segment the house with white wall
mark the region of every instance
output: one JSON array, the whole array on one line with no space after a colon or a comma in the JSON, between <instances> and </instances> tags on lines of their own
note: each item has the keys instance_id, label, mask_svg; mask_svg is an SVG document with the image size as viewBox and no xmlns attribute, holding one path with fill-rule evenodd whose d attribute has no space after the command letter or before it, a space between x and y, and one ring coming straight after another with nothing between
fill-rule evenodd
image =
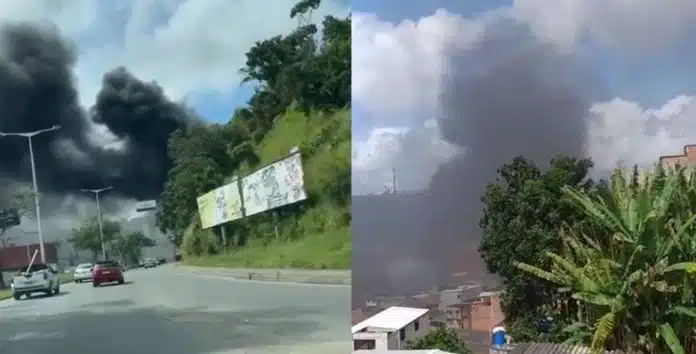
<instances>
[{"instance_id":1,"label":"house with white wall","mask_svg":"<svg viewBox=\"0 0 696 354\"><path fill-rule=\"evenodd\" d=\"M411 340L421 337L428 333L431 329L428 309L396 306L392 306L357 324L352 327L353 345L355 350L375 350L380 351L405 349L406 343Z\"/></svg>"}]
</instances>

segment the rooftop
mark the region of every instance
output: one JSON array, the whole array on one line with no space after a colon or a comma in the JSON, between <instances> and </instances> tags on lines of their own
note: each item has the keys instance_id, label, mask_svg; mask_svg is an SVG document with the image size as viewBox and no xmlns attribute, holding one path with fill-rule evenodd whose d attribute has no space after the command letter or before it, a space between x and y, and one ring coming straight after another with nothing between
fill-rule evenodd
<instances>
[{"instance_id":1,"label":"rooftop","mask_svg":"<svg viewBox=\"0 0 696 354\"><path fill-rule=\"evenodd\" d=\"M352 333L360 332L366 328L371 327L378 328L391 331L395 331L400 329L417 319L428 313L429 309L393 306L361 322L352 327Z\"/></svg>"},{"instance_id":2,"label":"rooftop","mask_svg":"<svg viewBox=\"0 0 696 354\"><path fill-rule=\"evenodd\" d=\"M444 351L437 349L428 349L424 350L387 350L389 351L381 350L359 350L352 352L355 354L363 354L361 353L368 354L455 354L453 353Z\"/></svg>"}]
</instances>

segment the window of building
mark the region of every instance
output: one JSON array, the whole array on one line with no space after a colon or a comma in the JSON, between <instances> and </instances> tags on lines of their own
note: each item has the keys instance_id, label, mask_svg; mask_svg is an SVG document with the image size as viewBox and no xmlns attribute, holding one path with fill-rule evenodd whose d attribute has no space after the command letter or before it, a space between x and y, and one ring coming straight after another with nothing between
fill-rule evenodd
<instances>
[{"instance_id":1,"label":"window of building","mask_svg":"<svg viewBox=\"0 0 696 354\"><path fill-rule=\"evenodd\" d=\"M374 339L367 340L363 339L357 339L355 340L354 341L354 350L372 350L376 349L376 343Z\"/></svg>"},{"instance_id":2,"label":"window of building","mask_svg":"<svg viewBox=\"0 0 696 354\"><path fill-rule=\"evenodd\" d=\"M420 321L416 320L414 322L414 330L417 331L419 330L419 322Z\"/></svg>"},{"instance_id":3,"label":"window of building","mask_svg":"<svg viewBox=\"0 0 696 354\"><path fill-rule=\"evenodd\" d=\"M400 340L403 341L404 341L406 337L406 333L405 328L401 328L399 334L400 332Z\"/></svg>"}]
</instances>

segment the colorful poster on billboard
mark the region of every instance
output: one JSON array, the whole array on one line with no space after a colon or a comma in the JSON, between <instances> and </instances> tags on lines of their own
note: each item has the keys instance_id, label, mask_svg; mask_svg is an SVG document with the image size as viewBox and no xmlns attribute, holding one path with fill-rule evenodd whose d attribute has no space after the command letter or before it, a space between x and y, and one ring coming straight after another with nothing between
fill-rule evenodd
<instances>
[{"instance_id":1,"label":"colorful poster on billboard","mask_svg":"<svg viewBox=\"0 0 696 354\"><path fill-rule=\"evenodd\" d=\"M198 209L201 220L201 224L204 229L242 218L243 214L242 215L241 199L238 186L236 181L213 190L197 198Z\"/></svg>"},{"instance_id":2,"label":"colorful poster on billboard","mask_svg":"<svg viewBox=\"0 0 696 354\"><path fill-rule=\"evenodd\" d=\"M247 217L252 215L307 199L304 183L301 156L299 152L291 155L284 159L269 165L249 175L242 180L242 194L244 197L244 205Z\"/></svg>"}]
</instances>

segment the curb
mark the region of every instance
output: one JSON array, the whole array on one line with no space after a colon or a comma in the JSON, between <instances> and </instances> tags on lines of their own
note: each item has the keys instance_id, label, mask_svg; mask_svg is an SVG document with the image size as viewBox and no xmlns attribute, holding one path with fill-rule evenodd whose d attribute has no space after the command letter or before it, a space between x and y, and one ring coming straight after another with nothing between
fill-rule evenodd
<instances>
[{"instance_id":1,"label":"curb","mask_svg":"<svg viewBox=\"0 0 696 354\"><path fill-rule=\"evenodd\" d=\"M294 269L248 269L212 268L179 265L177 268L182 271L200 275L211 275L220 276L243 280L286 282L316 284L339 285L351 286L352 275L350 270L316 270Z\"/></svg>"}]
</instances>

